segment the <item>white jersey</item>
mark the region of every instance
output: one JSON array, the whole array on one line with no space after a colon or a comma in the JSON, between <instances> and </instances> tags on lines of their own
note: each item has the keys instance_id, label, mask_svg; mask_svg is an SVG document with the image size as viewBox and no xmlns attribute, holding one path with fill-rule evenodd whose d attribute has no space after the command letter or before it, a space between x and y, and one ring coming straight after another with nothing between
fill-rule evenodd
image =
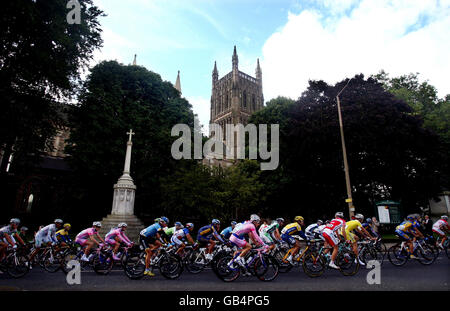
<instances>
[{"instance_id":1,"label":"white jersey","mask_svg":"<svg viewBox=\"0 0 450 311\"><path fill-rule=\"evenodd\" d=\"M45 241L51 241L51 240L55 242L57 241L56 234L57 229L55 224L51 224L49 225L44 227L37 232L36 237L38 237L42 239L45 239Z\"/></svg>"},{"instance_id":2,"label":"white jersey","mask_svg":"<svg viewBox=\"0 0 450 311\"><path fill-rule=\"evenodd\" d=\"M432 229L436 231L441 231L442 229L440 228L447 228L448 230L448 225L447 221L443 220L444 219L440 219L434 223Z\"/></svg>"}]
</instances>

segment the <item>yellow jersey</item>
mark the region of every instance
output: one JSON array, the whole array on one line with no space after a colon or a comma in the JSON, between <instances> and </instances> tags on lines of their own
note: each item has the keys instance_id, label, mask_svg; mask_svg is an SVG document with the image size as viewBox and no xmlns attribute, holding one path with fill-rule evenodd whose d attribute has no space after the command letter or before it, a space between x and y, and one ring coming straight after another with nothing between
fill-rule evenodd
<instances>
[{"instance_id":1,"label":"yellow jersey","mask_svg":"<svg viewBox=\"0 0 450 311\"><path fill-rule=\"evenodd\" d=\"M284 227L281 232L283 234L293 235L294 234L301 231L302 230L300 225L296 222L289 224Z\"/></svg>"}]
</instances>

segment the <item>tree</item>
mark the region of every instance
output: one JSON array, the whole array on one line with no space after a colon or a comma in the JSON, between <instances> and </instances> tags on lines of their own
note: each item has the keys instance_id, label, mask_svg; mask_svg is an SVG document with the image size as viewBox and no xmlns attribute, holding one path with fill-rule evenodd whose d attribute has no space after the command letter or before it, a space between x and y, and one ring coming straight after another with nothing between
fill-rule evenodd
<instances>
[{"instance_id":1,"label":"tree","mask_svg":"<svg viewBox=\"0 0 450 311\"><path fill-rule=\"evenodd\" d=\"M55 134L55 126L61 123L61 104L75 94L80 81L81 72L91 59L93 51L102 45L101 32L98 18L104 14L94 5L92 0L81 1L81 24L67 24L66 17L69 11L66 7L67 1L27 0L16 0L3 2L0 17L0 81L0 97L2 101L2 112L0 116L0 146L5 152L6 159L14 149L14 157L19 169L21 165L27 166L36 161L46 145L49 138ZM34 155L33 159L28 159L27 155ZM3 161L3 172L7 161Z\"/></svg>"},{"instance_id":2,"label":"tree","mask_svg":"<svg viewBox=\"0 0 450 311\"><path fill-rule=\"evenodd\" d=\"M340 97L354 200L357 211L372 215L374 210L373 203L380 199L388 198L401 201L407 209L413 210L418 203L426 200L436 194L439 190L438 172L442 170L443 161L439 152L440 144L438 137L430 131L423 128L421 118L413 114L411 108L404 102L383 89L382 85L373 79L360 75L354 77L345 91ZM344 80L333 86L321 81L310 81L308 88L293 106L286 108L285 113L279 118L280 128L280 165L276 171L263 172L262 179L265 186L276 190L270 192L267 204L280 214L300 214L309 218L322 217L331 217L337 210L346 211L346 195L337 111L335 96L349 80ZM278 117L271 114L271 110L268 106L253 116L250 121L258 123L267 123Z\"/></svg>"},{"instance_id":3,"label":"tree","mask_svg":"<svg viewBox=\"0 0 450 311\"><path fill-rule=\"evenodd\" d=\"M127 137L126 132L130 129L134 130L131 172L137 186L135 212L139 215L144 216L158 210L161 204L160 191L160 179L164 176L171 174L180 163L171 158L171 146L176 137L171 137L171 129L175 124L183 123L193 127L194 117L191 106L169 82L164 82L159 75L139 66L125 66L113 61L105 61L95 66L87 79L80 97L80 104L74 111L70 120L72 129L70 143L67 149L71 166L75 172L74 180L79 187L79 204L99 217L111 211L112 187L122 172L124 163Z\"/></svg>"}]
</instances>

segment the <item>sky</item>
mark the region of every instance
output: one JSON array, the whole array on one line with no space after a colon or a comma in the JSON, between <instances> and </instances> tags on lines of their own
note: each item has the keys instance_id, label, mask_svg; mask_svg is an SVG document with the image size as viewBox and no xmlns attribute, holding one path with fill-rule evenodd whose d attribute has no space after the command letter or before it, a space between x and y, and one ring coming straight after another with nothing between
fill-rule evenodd
<instances>
[{"instance_id":1,"label":"sky","mask_svg":"<svg viewBox=\"0 0 450 311\"><path fill-rule=\"evenodd\" d=\"M260 58L265 102L280 95L297 99L308 86L308 80L320 79L332 84L360 73L370 75L385 70L391 77L418 72L422 81L427 80L437 88L441 98L450 92L450 0L125 0L94 0L95 4L108 15L101 18L104 43L103 48L95 53L93 64L106 60L115 60L124 64L130 64L137 53L137 64L161 75L162 79L175 83L178 69L180 71L182 94L192 105L207 134L209 120L213 65L216 60L220 78L231 71L233 46L236 45L239 58L239 70L255 77L256 59Z\"/></svg>"}]
</instances>

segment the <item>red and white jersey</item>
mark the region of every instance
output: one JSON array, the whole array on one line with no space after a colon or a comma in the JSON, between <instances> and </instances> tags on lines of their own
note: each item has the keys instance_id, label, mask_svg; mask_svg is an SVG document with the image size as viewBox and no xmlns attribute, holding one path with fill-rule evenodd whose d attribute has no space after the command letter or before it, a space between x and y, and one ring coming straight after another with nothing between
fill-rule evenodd
<instances>
[{"instance_id":1,"label":"red and white jersey","mask_svg":"<svg viewBox=\"0 0 450 311\"><path fill-rule=\"evenodd\" d=\"M440 219L434 223L432 229L435 230L440 230L441 228L445 228L449 229L449 227L448 222L443 219Z\"/></svg>"},{"instance_id":2,"label":"red and white jersey","mask_svg":"<svg viewBox=\"0 0 450 311\"><path fill-rule=\"evenodd\" d=\"M338 231L340 229L344 227L345 229L345 225L346 223L344 219L336 218L337 219L333 219L330 223L326 225L325 229L329 229L330 230L334 233Z\"/></svg>"}]
</instances>

